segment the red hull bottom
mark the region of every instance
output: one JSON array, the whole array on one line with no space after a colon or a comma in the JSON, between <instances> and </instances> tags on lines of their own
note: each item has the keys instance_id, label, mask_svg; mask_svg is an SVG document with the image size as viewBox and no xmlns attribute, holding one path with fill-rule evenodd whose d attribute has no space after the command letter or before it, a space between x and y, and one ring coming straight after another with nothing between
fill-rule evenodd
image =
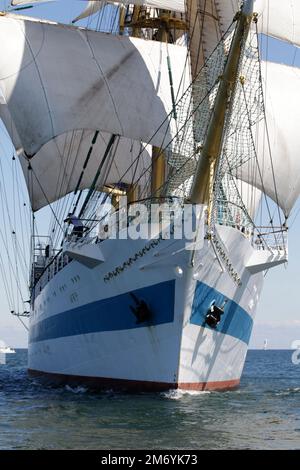
<instances>
[{"instance_id":1,"label":"red hull bottom","mask_svg":"<svg viewBox=\"0 0 300 470\"><path fill-rule=\"evenodd\" d=\"M130 380L107 378L80 376L50 373L29 369L28 372L30 376L38 378L49 384L58 385L85 386L92 390L111 390L131 392L160 392L175 389L194 391L223 391L236 389L239 385L240 381L239 379L226 381L206 382L196 383L171 383Z\"/></svg>"}]
</instances>

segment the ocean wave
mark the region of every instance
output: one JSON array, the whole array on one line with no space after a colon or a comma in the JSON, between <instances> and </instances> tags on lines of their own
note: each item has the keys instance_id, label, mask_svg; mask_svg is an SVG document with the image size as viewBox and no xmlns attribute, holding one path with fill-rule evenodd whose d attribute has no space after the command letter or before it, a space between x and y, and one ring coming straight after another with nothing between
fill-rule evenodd
<instances>
[{"instance_id":1,"label":"ocean wave","mask_svg":"<svg viewBox=\"0 0 300 470\"><path fill-rule=\"evenodd\" d=\"M64 388L67 391L76 394L83 394L88 392L89 391L88 388L81 386L77 386L73 387L69 385L65 385Z\"/></svg>"},{"instance_id":2,"label":"ocean wave","mask_svg":"<svg viewBox=\"0 0 300 470\"><path fill-rule=\"evenodd\" d=\"M201 396L206 395L212 393L209 391L202 391L184 390L170 390L168 391L160 393L163 398L175 400L179 400L186 396Z\"/></svg>"},{"instance_id":3,"label":"ocean wave","mask_svg":"<svg viewBox=\"0 0 300 470\"><path fill-rule=\"evenodd\" d=\"M300 391L300 387L292 387L294 388L290 388L283 390L281 390L275 393L276 396L287 396L299 393Z\"/></svg>"}]
</instances>

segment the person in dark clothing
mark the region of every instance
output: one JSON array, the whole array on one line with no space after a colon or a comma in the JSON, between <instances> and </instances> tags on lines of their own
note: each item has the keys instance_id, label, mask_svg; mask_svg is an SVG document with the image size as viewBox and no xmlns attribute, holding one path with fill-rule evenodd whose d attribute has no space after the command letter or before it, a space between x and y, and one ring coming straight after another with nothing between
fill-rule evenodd
<instances>
[{"instance_id":1,"label":"person in dark clothing","mask_svg":"<svg viewBox=\"0 0 300 470\"><path fill-rule=\"evenodd\" d=\"M85 228L81 220L76 216L70 213L65 221L66 222L73 225L73 229L72 234L76 236L76 238L80 238L82 237L84 232L84 228Z\"/></svg>"},{"instance_id":2,"label":"person in dark clothing","mask_svg":"<svg viewBox=\"0 0 300 470\"><path fill-rule=\"evenodd\" d=\"M50 245L48 244L45 248L45 257L48 258L50 257Z\"/></svg>"}]
</instances>

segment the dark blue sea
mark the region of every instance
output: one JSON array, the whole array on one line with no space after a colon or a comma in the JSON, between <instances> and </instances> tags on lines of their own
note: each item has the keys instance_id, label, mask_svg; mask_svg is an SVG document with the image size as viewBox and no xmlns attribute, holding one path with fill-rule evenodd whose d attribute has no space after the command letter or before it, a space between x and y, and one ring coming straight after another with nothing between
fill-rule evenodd
<instances>
[{"instance_id":1,"label":"dark blue sea","mask_svg":"<svg viewBox=\"0 0 300 470\"><path fill-rule=\"evenodd\" d=\"M108 393L92 393L83 388L55 388L47 387L28 377L26 372L27 350L17 350L16 355L7 355L7 365L0 365L0 449L187 449L300 449L300 365L294 365L291 359L292 351L249 351L240 389L232 392L183 393L177 392L131 395Z\"/></svg>"}]
</instances>

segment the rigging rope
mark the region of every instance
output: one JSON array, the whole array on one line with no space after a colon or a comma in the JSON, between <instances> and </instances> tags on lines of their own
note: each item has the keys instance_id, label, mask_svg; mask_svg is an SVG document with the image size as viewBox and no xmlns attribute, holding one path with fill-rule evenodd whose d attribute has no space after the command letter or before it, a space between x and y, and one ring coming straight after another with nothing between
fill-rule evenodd
<instances>
[{"instance_id":1,"label":"rigging rope","mask_svg":"<svg viewBox=\"0 0 300 470\"><path fill-rule=\"evenodd\" d=\"M112 134L105 152L92 183L85 200L82 206L79 215L80 219L83 215L89 201L97 185L97 184L100 174L114 144L117 136L114 134Z\"/></svg>"}]
</instances>

